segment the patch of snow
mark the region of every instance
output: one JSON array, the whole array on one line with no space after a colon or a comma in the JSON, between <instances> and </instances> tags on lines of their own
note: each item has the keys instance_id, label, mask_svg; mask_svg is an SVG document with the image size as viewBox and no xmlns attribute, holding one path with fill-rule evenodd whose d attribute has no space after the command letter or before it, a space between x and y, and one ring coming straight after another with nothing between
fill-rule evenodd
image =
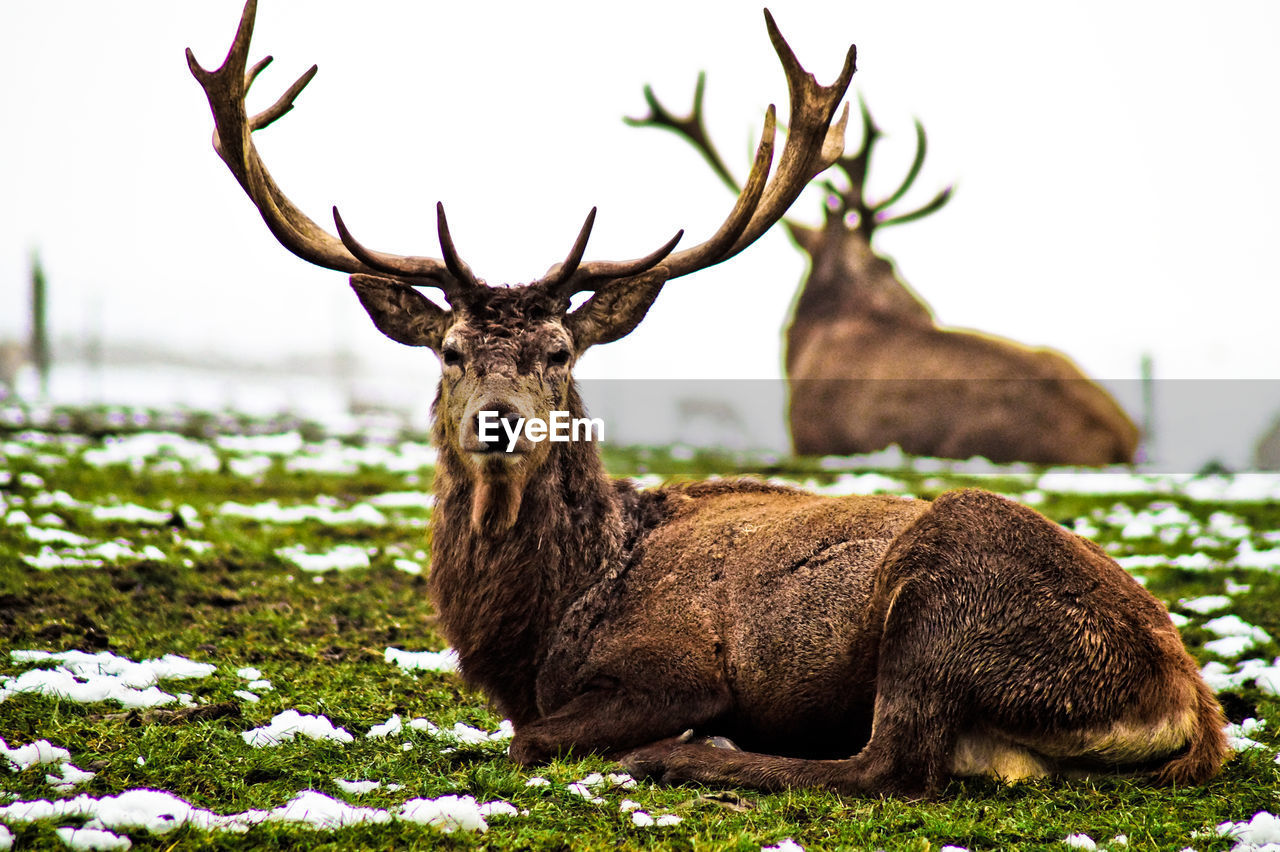
<instances>
[{"instance_id":1,"label":"patch of snow","mask_svg":"<svg viewBox=\"0 0 1280 852\"><path fill-rule=\"evenodd\" d=\"M1190 570L1206 570L1220 567L1221 563L1201 551L1189 554L1181 554L1170 556L1163 554L1139 554L1114 557L1115 561L1126 570L1155 567L1168 566Z\"/></svg>"},{"instance_id":2,"label":"patch of snow","mask_svg":"<svg viewBox=\"0 0 1280 852\"><path fill-rule=\"evenodd\" d=\"M242 667L237 670L236 675L247 680L255 680L262 677L262 672L256 668L252 667Z\"/></svg>"},{"instance_id":3,"label":"patch of snow","mask_svg":"<svg viewBox=\"0 0 1280 852\"><path fill-rule=\"evenodd\" d=\"M126 436L115 436L107 438L101 448L86 449L82 454L83 461L95 468L116 465L127 465L136 470L140 470L149 462L161 460L180 461L185 468L198 471L215 472L220 468L220 463L216 452L207 444L173 433L138 433Z\"/></svg>"},{"instance_id":4,"label":"patch of snow","mask_svg":"<svg viewBox=\"0 0 1280 852\"><path fill-rule=\"evenodd\" d=\"M1280 819L1267 811L1259 811L1247 822L1225 822L1217 826L1218 835L1232 838L1237 841L1237 845L1233 847L1232 852L1248 852L1252 850L1266 849L1271 852L1272 845L1280 845Z\"/></svg>"},{"instance_id":5,"label":"patch of snow","mask_svg":"<svg viewBox=\"0 0 1280 852\"><path fill-rule=\"evenodd\" d=\"M282 558L291 562L303 571L319 573L350 570L358 568L368 568L370 564L368 552L365 548L353 545L339 545L325 553L309 553L303 545L295 545L276 549L276 554Z\"/></svg>"},{"instance_id":6,"label":"patch of snow","mask_svg":"<svg viewBox=\"0 0 1280 852\"><path fill-rule=\"evenodd\" d=\"M1208 621L1202 626L1208 631L1220 637L1237 636L1248 637L1259 643L1269 642L1272 638L1264 629L1247 623L1238 616L1233 614L1228 614Z\"/></svg>"},{"instance_id":7,"label":"patch of snow","mask_svg":"<svg viewBox=\"0 0 1280 852\"><path fill-rule=\"evenodd\" d=\"M525 783L525 787L536 787L549 786L551 782L547 779L539 776L535 776L528 779Z\"/></svg>"},{"instance_id":8,"label":"patch of snow","mask_svg":"<svg viewBox=\"0 0 1280 852\"><path fill-rule=\"evenodd\" d=\"M47 740L42 739L26 745L10 749L0 736L0 756L8 760L12 771L23 771L33 766L55 763L61 763L69 761L71 756L68 750L60 747L54 746Z\"/></svg>"},{"instance_id":9,"label":"patch of snow","mask_svg":"<svg viewBox=\"0 0 1280 852\"><path fill-rule=\"evenodd\" d=\"M259 696L254 693L247 690L233 690L233 695L251 703L257 703L261 700Z\"/></svg>"},{"instance_id":10,"label":"patch of snow","mask_svg":"<svg viewBox=\"0 0 1280 852\"><path fill-rule=\"evenodd\" d=\"M264 523L289 524L312 521L328 525L356 525L383 526L388 523L387 517L375 507L366 502L358 503L344 510L322 505L308 504L281 506L278 501L272 499L259 504L249 505L228 501L221 504L218 511L225 516L248 519Z\"/></svg>"},{"instance_id":11,"label":"patch of snow","mask_svg":"<svg viewBox=\"0 0 1280 852\"><path fill-rule=\"evenodd\" d=\"M1224 728L1228 743L1228 747L1237 752L1253 749L1267 748L1265 745L1251 738L1253 734L1265 729L1265 721L1254 718L1246 718L1240 724L1228 723Z\"/></svg>"},{"instance_id":12,"label":"patch of snow","mask_svg":"<svg viewBox=\"0 0 1280 852\"><path fill-rule=\"evenodd\" d=\"M1211 689L1220 692L1239 688L1252 681L1262 693L1273 696L1280 695L1280 657L1269 666L1264 660L1254 658L1240 662L1233 673L1225 663L1213 661L1206 664L1201 671L1202 676Z\"/></svg>"},{"instance_id":13,"label":"patch of snow","mask_svg":"<svg viewBox=\"0 0 1280 852\"><path fill-rule=\"evenodd\" d=\"M6 852L13 847L13 836L8 827L0 823L0 852Z\"/></svg>"},{"instance_id":14,"label":"patch of snow","mask_svg":"<svg viewBox=\"0 0 1280 852\"><path fill-rule=\"evenodd\" d=\"M483 832L487 831L487 824L475 799L470 796L460 797L451 795L433 799L416 798L405 802L399 813L399 818L405 821L432 825L447 834L459 829Z\"/></svg>"},{"instance_id":15,"label":"patch of snow","mask_svg":"<svg viewBox=\"0 0 1280 852\"><path fill-rule=\"evenodd\" d=\"M57 528L46 528L27 525L24 530L27 538L39 543L54 544L62 544L74 546L84 546L90 543L91 539L81 535Z\"/></svg>"},{"instance_id":16,"label":"patch of snow","mask_svg":"<svg viewBox=\"0 0 1280 852\"><path fill-rule=\"evenodd\" d=\"M1206 615L1229 607L1233 604L1231 598L1225 595L1208 595L1190 599L1183 599L1178 602L1179 607L1202 615Z\"/></svg>"},{"instance_id":17,"label":"patch of snow","mask_svg":"<svg viewBox=\"0 0 1280 852\"><path fill-rule=\"evenodd\" d=\"M367 502L378 507L403 509L407 508L422 509L432 509L435 504L435 496L429 492L415 491L405 492L386 492L369 498Z\"/></svg>"},{"instance_id":18,"label":"patch of snow","mask_svg":"<svg viewBox=\"0 0 1280 852\"><path fill-rule=\"evenodd\" d=\"M368 738L381 738L390 735L399 734L403 728L401 718L398 714L394 714L384 723L372 726L366 736Z\"/></svg>"},{"instance_id":19,"label":"patch of snow","mask_svg":"<svg viewBox=\"0 0 1280 852\"><path fill-rule=\"evenodd\" d=\"M1169 616L1170 620L1174 625L1180 629L1190 623L1190 619L1186 616L1178 613L1169 612Z\"/></svg>"},{"instance_id":20,"label":"patch of snow","mask_svg":"<svg viewBox=\"0 0 1280 852\"><path fill-rule=\"evenodd\" d=\"M655 819L649 814L642 810L635 810L631 812L631 819L633 824L638 827L648 827L654 825Z\"/></svg>"},{"instance_id":21,"label":"patch of snow","mask_svg":"<svg viewBox=\"0 0 1280 852\"><path fill-rule=\"evenodd\" d=\"M1248 636L1231 636L1204 642L1204 649L1208 652L1217 656L1228 658L1238 657L1255 646L1255 640Z\"/></svg>"},{"instance_id":22,"label":"patch of snow","mask_svg":"<svg viewBox=\"0 0 1280 852\"><path fill-rule=\"evenodd\" d=\"M46 774L46 782L60 792L69 792L78 786L94 778L96 773L83 770L68 761L60 764L59 774Z\"/></svg>"},{"instance_id":23,"label":"patch of snow","mask_svg":"<svg viewBox=\"0 0 1280 852\"><path fill-rule=\"evenodd\" d=\"M1069 847L1085 850L1089 852L1097 849L1097 844L1092 838L1085 834L1081 833L1075 833L1066 837L1062 842Z\"/></svg>"},{"instance_id":24,"label":"patch of snow","mask_svg":"<svg viewBox=\"0 0 1280 852\"><path fill-rule=\"evenodd\" d=\"M54 653L43 651L11 651L10 656L13 663L28 663L50 661L61 664L51 669L31 669L16 677L0 678L0 703L19 694L40 694L83 703L113 700L129 708L152 707L172 703L178 699L154 686L159 680L201 678L213 673L217 667L210 664L196 663L178 655L170 654L161 658L134 662L105 651L93 654L77 651Z\"/></svg>"},{"instance_id":25,"label":"patch of snow","mask_svg":"<svg viewBox=\"0 0 1280 852\"><path fill-rule=\"evenodd\" d=\"M520 811L513 805L504 801L494 801L480 805L479 809L481 816L488 818L503 817L512 817L520 815Z\"/></svg>"},{"instance_id":26,"label":"patch of snow","mask_svg":"<svg viewBox=\"0 0 1280 852\"><path fill-rule=\"evenodd\" d=\"M343 728L336 728L325 716L301 714L292 709L281 712L274 717L269 725L243 732L241 736L248 745L255 747L269 747L276 746L299 735L303 735L315 739L324 739L347 743L354 741L352 735Z\"/></svg>"},{"instance_id":27,"label":"patch of snow","mask_svg":"<svg viewBox=\"0 0 1280 852\"><path fill-rule=\"evenodd\" d=\"M830 484L819 484L813 481L805 483L805 488L816 493L832 496L865 495L888 493L898 494L907 491L905 482L874 472L869 472L864 474L842 473Z\"/></svg>"},{"instance_id":28,"label":"patch of snow","mask_svg":"<svg viewBox=\"0 0 1280 852\"><path fill-rule=\"evenodd\" d=\"M230 451L245 454L290 455L302 450L304 443L302 436L296 430L290 432L266 435L224 435L216 437L215 442L219 448Z\"/></svg>"},{"instance_id":29,"label":"patch of snow","mask_svg":"<svg viewBox=\"0 0 1280 852\"><path fill-rule=\"evenodd\" d=\"M458 656L455 650L448 648L437 652L431 651L411 652L387 646L384 653L384 658L387 663L393 663L406 672L413 671L426 671L449 672L456 671L458 667Z\"/></svg>"},{"instance_id":30,"label":"patch of snow","mask_svg":"<svg viewBox=\"0 0 1280 852\"><path fill-rule=\"evenodd\" d=\"M93 518L99 521L116 521L134 523L146 525L166 525L173 517L171 512L155 510L131 503L112 506L95 506L91 511Z\"/></svg>"},{"instance_id":31,"label":"patch of snow","mask_svg":"<svg viewBox=\"0 0 1280 852\"><path fill-rule=\"evenodd\" d=\"M55 834L69 848L77 850L126 850L131 848L133 842L126 836L120 836L102 829L64 827L55 830Z\"/></svg>"},{"instance_id":32,"label":"patch of snow","mask_svg":"<svg viewBox=\"0 0 1280 852\"><path fill-rule=\"evenodd\" d=\"M1254 548L1251 541L1245 539L1239 543L1236 555L1232 558L1232 563L1240 567L1268 570L1280 569L1280 547L1263 550L1258 550Z\"/></svg>"},{"instance_id":33,"label":"patch of snow","mask_svg":"<svg viewBox=\"0 0 1280 852\"><path fill-rule=\"evenodd\" d=\"M366 794L382 787L382 782L378 781L355 781L347 780L335 777L332 780L338 787L348 794L361 795Z\"/></svg>"},{"instance_id":34,"label":"patch of snow","mask_svg":"<svg viewBox=\"0 0 1280 852\"><path fill-rule=\"evenodd\" d=\"M398 570L411 575L420 575L423 571L421 564L412 560L404 558L399 558L393 561L393 566Z\"/></svg>"}]
</instances>

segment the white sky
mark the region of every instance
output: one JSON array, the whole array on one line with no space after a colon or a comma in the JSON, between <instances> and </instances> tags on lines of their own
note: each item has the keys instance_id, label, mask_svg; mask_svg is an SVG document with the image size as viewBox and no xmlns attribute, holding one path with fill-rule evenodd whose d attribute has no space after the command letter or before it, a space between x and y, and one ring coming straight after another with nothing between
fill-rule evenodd
<instances>
[{"instance_id":1,"label":"white sky","mask_svg":"<svg viewBox=\"0 0 1280 852\"><path fill-rule=\"evenodd\" d=\"M1136 378L1141 352L1152 352L1162 378L1280 378L1275 330L1280 306L1275 254L1280 188L1280 7L1272 3L776 2L770 7L803 64L830 83L850 41L860 46L855 83L886 133L871 186L892 189L910 161L913 115L929 130L929 159L908 203L955 181L958 194L937 216L882 233L877 242L944 321L1062 349L1099 378ZM786 110L785 82L754 4L528 2L439 3L261 0L251 59L271 52L277 61L258 81L250 107L263 108L314 61L321 69L291 114L258 136L260 151L287 194L322 224L334 202L366 245L403 254L437 254L433 205L443 199L460 252L490 282L530 280L564 255L590 206L601 208L588 257L628 258L649 252L682 226L691 241L707 238L733 202L693 150L669 134L626 127L620 116L643 114L642 85L649 81L674 109L686 109L698 70L708 71L706 107L714 138L741 175L769 101ZM0 338L25 333L28 256L38 246L51 281L53 331L263 357L346 348L390 370L421 369L425 384L435 375L432 355L392 344L372 329L341 275L304 264L277 245L210 147L208 107L182 56L188 45L208 69L221 63L239 18L240 0L108 3L8 0L0 11ZM581 377L773 377L780 374L780 328L805 262L779 229L724 266L670 283L643 325L626 340L592 351L578 372ZM816 223L821 199L812 193L794 207L796 218Z\"/></svg>"}]
</instances>

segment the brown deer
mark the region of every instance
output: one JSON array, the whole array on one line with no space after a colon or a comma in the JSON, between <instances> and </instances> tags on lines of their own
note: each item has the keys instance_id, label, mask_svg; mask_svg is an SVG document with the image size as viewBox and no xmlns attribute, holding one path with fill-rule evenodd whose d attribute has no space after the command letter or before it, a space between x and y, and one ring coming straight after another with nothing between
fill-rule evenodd
<instances>
[{"instance_id":1,"label":"brown deer","mask_svg":"<svg viewBox=\"0 0 1280 852\"><path fill-rule=\"evenodd\" d=\"M882 134L863 104L863 141L857 153L840 157L834 164L845 174L847 189L823 180L828 196L824 226L816 228L785 220L791 239L810 256L810 274L801 286L785 336L785 366L789 384L789 423L794 452L819 455L873 452L895 443L910 454L958 458L982 456L997 462L1094 465L1133 463L1138 441L1138 429L1113 398L1063 354L976 332L938 327L930 307L897 276L894 265L871 248L876 229L917 220L941 208L952 195L949 186L917 210L900 214L890 210L911 188L923 163L927 140L918 121L915 159L899 187L882 201L870 203L863 194L872 149ZM627 123L671 129L700 150L718 176L737 192L737 183L709 139L701 110L706 76L699 75L690 115L678 118L660 104L649 86L644 90L651 114Z\"/></svg>"},{"instance_id":2,"label":"brown deer","mask_svg":"<svg viewBox=\"0 0 1280 852\"><path fill-rule=\"evenodd\" d=\"M824 87L804 71L766 12L766 24L790 89L790 130L772 177L773 106L744 189L720 229L704 243L676 252L674 239L643 259L623 262L582 261L594 210L566 259L530 285L491 288L458 256L441 208L437 207L441 258L396 256L362 247L335 213L336 237L306 218L272 181L250 135L287 111L314 68L262 114L247 116L243 96L264 63L246 69L255 2L249 0L226 63L211 73L187 58L214 111L216 149L282 245L309 262L346 273L377 328L396 342L430 348L442 362L432 430L437 449L430 588L443 631L458 652L463 678L483 690L516 727L509 757L528 766L571 752L613 755L644 776L760 787L815 786L868 795L933 793L952 775L990 773L1009 779L1076 770L1139 772L1167 782L1199 782L1215 774L1225 753L1221 712L1161 605L1097 547L1030 510L990 493L958 490L929 501L890 497L829 498L750 480L687 483L644 491L608 477L591 443L537 441L527 429L513 443L484 433L484 418L549 420L559 411L585 416L571 370L586 348L621 338L638 325L665 282L724 260L746 248L782 216L804 186L843 150L843 119L832 121L855 68L852 48L834 85ZM448 309L417 293L418 285L440 290ZM726 737L764 754L723 748ZM570 296L581 291L592 295L571 311ZM691 742L689 728L713 739Z\"/></svg>"}]
</instances>

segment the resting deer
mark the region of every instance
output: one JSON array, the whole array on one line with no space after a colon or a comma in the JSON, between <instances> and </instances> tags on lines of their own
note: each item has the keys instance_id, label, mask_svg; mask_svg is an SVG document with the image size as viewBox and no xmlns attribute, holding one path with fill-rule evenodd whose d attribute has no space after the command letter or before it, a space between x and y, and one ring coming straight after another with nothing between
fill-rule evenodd
<instances>
[{"instance_id":1,"label":"resting deer","mask_svg":"<svg viewBox=\"0 0 1280 852\"><path fill-rule=\"evenodd\" d=\"M335 213L336 236L320 228L287 199L261 162L250 135L287 111L314 68L262 114L246 115L244 92L264 63L245 69L255 2L249 0L225 65L210 73L187 57L214 110L216 148L280 243L303 259L345 273L377 328L396 342L430 348L442 362L432 435L438 450L430 587L445 636L457 649L463 675L515 723L510 759L528 766L571 752L612 754L643 776L778 789L808 785L868 795L933 793L951 776L988 772L1008 779L1077 770L1144 772L1166 782L1199 782L1215 774L1225 753L1220 711L1162 606L1097 547L1030 510L988 492L952 491L932 502L894 497L829 498L755 481L715 481L642 490L609 478L591 443L492 439L479 425L484 417L549 419L555 410L585 415L571 370L586 348L621 338L637 326L666 281L729 259L777 222L807 183L843 150L843 122L832 121L855 68L852 48L834 85L824 87L804 71L766 12L767 29L789 83L790 129L772 177L774 109L769 107L750 176L726 220L706 242L675 252L676 238L638 261L583 261L593 210L567 257L534 283L489 287L459 257L440 206L437 221L442 258L398 256L365 248ZM413 289L423 285L442 291L449 308L440 307ZM729 737L755 752L716 747ZM689 728L714 739L704 742L681 735ZM571 295L592 295L571 311Z\"/></svg>"},{"instance_id":2,"label":"resting deer","mask_svg":"<svg viewBox=\"0 0 1280 852\"><path fill-rule=\"evenodd\" d=\"M873 251L872 238L877 229L918 219L940 209L951 196L949 187L912 212L896 213L889 209L907 193L919 173L926 149L923 127L916 122L917 144L915 159L898 189L875 204L865 199L864 188L872 149L882 134L863 105L863 140L859 151L834 161L848 181L844 190L828 179L822 183L829 196L822 228L784 221L791 238L810 256L810 274L801 286L786 333L785 364L790 391L789 422L794 451L804 454L844 454L876 451L895 443L911 454L959 458L979 455L998 462L1097 465L1134 462L1139 431L1115 400L1063 354L980 333L938 327L929 306L897 276L893 263ZM627 123L671 129L698 149L723 181L737 192L737 183L709 139L701 112L705 77L699 76L691 114L678 118L660 104L649 87L644 90L651 114Z\"/></svg>"}]
</instances>

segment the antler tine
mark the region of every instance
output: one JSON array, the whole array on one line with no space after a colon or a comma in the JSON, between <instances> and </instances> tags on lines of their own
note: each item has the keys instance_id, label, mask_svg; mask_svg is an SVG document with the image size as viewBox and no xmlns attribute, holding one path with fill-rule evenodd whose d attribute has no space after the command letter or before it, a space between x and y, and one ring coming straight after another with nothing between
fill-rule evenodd
<instances>
[{"instance_id":1,"label":"antler tine","mask_svg":"<svg viewBox=\"0 0 1280 852\"><path fill-rule=\"evenodd\" d=\"M189 69L206 93L215 122L213 145L278 241L295 255L325 268L350 273L389 274L440 287L448 293L458 289L446 280L450 275L450 264L435 258L399 256L366 251L367 256L378 260L376 264L360 259L343 240L325 231L292 203L274 181L253 144L251 132L266 127L292 109L297 96L315 75L318 67L312 66L269 108L251 117L246 115L245 96L250 85L271 60L270 56L247 69L247 57L256 14L256 0L248 0L226 59L218 69L208 72L198 63L189 47L186 52Z\"/></svg>"},{"instance_id":2,"label":"antler tine","mask_svg":"<svg viewBox=\"0 0 1280 852\"><path fill-rule=\"evenodd\" d=\"M916 151L911 165L906 175L896 190L883 200L870 206L874 211L879 212L884 210L902 198L911 187L921 171L927 148L927 139L922 123L917 119L914 123L916 134Z\"/></svg>"},{"instance_id":3,"label":"antler tine","mask_svg":"<svg viewBox=\"0 0 1280 852\"><path fill-rule=\"evenodd\" d=\"M624 122L633 127L654 127L668 130L684 138L703 155L715 173L736 193L740 192L740 187L709 138L705 125L702 107L707 73L699 72L695 86L693 102L689 115L683 118L677 118L658 101L652 86L646 85L643 90L645 99L650 109L649 115L642 118L623 117Z\"/></svg>"},{"instance_id":4,"label":"antler tine","mask_svg":"<svg viewBox=\"0 0 1280 852\"><path fill-rule=\"evenodd\" d=\"M832 86L822 86L802 67L778 29L771 14L765 9L766 24L770 39L781 62L788 82L790 106L790 125L776 172L763 187L758 198L750 206L747 221L730 245L723 247L717 238L673 255L664 263L673 279L731 258L752 243L781 218L811 180L834 162L843 152L848 108L833 122L836 109L843 98L856 67L856 46L850 46L841 72ZM758 156L731 219L738 215L749 190L757 181L764 182L768 175L768 162L763 162L763 174L756 174L763 161ZM772 137L773 111L771 106L766 118L767 136Z\"/></svg>"},{"instance_id":5,"label":"antler tine","mask_svg":"<svg viewBox=\"0 0 1280 852\"><path fill-rule=\"evenodd\" d=\"M594 223L598 208L592 207L568 255L564 261L554 265L539 282L553 292L559 293L572 278L577 271L583 257Z\"/></svg>"}]
</instances>

